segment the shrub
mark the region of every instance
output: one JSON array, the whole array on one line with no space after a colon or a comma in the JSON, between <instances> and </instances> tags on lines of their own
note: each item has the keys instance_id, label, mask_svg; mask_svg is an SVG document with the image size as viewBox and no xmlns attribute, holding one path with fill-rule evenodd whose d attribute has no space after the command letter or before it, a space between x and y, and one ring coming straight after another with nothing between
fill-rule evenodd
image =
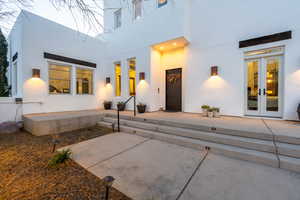
<instances>
[{"instance_id":1,"label":"shrub","mask_svg":"<svg viewBox=\"0 0 300 200\"><path fill-rule=\"evenodd\" d=\"M54 167L58 165L59 164L65 163L68 159L70 159L71 154L72 154L70 149L65 149L67 150L63 150L54 155L51 160L50 160L48 164L50 167Z\"/></svg>"},{"instance_id":2,"label":"shrub","mask_svg":"<svg viewBox=\"0 0 300 200\"><path fill-rule=\"evenodd\" d=\"M213 108L209 108L208 111L209 112L213 112L215 110Z\"/></svg>"},{"instance_id":3,"label":"shrub","mask_svg":"<svg viewBox=\"0 0 300 200\"><path fill-rule=\"evenodd\" d=\"M211 107L208 105L202 105L201 108L204 109L209 109Z\"/></svg>"},{"instance_id":4,"label":"shrub","mask_svg":"<svg viewBox=\"0 0 300 200\"><path fill-rule=\"evenodd\" d=\"M220 109L216 107L211 108L212 110L212 111L216 112L220 112Z\"/></svg>"}]
</instances>

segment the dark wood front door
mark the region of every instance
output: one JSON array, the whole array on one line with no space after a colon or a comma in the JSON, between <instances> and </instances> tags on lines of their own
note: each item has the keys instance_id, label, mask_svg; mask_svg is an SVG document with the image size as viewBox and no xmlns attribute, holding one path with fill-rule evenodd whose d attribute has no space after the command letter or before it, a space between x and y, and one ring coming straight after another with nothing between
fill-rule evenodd
<instances>
[{"instance_id":1,"label":"dark wood front door","mask_svg":"<svg viewBox=\"0 0 300 200\"><path fill-rule=\"evenodd\" d=\"M180 68L176 69L166 70L166 111L182 111L182 70L183 69Z\"/></svg>"}]
</instances>

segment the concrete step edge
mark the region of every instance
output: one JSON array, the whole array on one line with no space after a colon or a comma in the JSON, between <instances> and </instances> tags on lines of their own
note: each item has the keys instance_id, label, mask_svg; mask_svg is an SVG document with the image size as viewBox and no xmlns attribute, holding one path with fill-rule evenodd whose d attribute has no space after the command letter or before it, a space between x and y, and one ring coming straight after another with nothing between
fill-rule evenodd
<instances>
[{"instance_id":1,"label":"concrete step edge","mask_svg":"<svg viewBox=\"0 0 300 200\"><path fill-rule=\"evenodd\" d=\"M120 115L120 119L130 120L135 121L145 122L154 124L174 126L179 128L183 128L202 131L210 132L213 131L217 133L236 136L258 139L267 140L272 140L272 136L269 134L264 133L250 132L232 129L227 129L219 127L208 126L191 124L179 122L169 121L161 119L148 119L136 116L137 117L125 115ZM104 117L114 118L114 120L117 116L116 114L108 113Z\"/></svg>"},{"instance_id":2,"label":"concrete step edge","mask_svg":"<svg viewBox=\"0 0 300 200\"><path fill-rule=\"evenodd\" d=\"M210 141L217 143L225 144L229 145L238 146L251 149L256 149L262 151L275 153L275 149L273 143L270 141L255 139L251 138L247 138L236 136L227 135L214 133L215 132L207 132L181 128L165 126L166 125L148 124L143 122L139 122L127 120L120 120L120 124L123 125L135 128L139 128L151 131L156 131L168 134L180 136L195 139ZM111 118L105 118L104 120L111 123L115 123L115 120ZM300 152L299 155L300 157Z\"/></svg>"},{"instance_id":3,"label":"concrete step edge","mask_svg":"<svg viewBox=\"0 0 300 200\"><path fill-rule=\"evenodd\" d=\"M196 139L217 143L234 146L266 152L275 153L275 148L273 142L271 141L262 140L254 138L248 138L237 136L222 134L211 132L207 132L199 131L188 129L173 127L163 125L151 124L147 123L121 119L119 124L137 128L139 128L152 131L156 131L168 134L191 138ZM296 158L300 158L300 149L299 145L295 145L283 143L280 144L282 145L278 145L278 150L279 154ZM102 118L106 121L112 123L116 123L116 119L112 118Z\"/></svg>"},{"instance_id":4,"label":"concrete step edge","mask_svg":"<svg viewBox=\"0 0 300 200\"><path fill-rule=\"evenodd\" d=\"M258 163L271 166L277 168L279 163L275 154L253 150L236 147L229 145L220 144L211 142L203 141L171 135L144 130L141 129L122 126L120 130L128 133L135 134L145 137L159 140L195 149L199 150L203 150L207 146L211 148L211 152L234 158ZM300 173L300 159L284 156L280 156L281 160L281 168Z\"/></svg>"}]
</instances>

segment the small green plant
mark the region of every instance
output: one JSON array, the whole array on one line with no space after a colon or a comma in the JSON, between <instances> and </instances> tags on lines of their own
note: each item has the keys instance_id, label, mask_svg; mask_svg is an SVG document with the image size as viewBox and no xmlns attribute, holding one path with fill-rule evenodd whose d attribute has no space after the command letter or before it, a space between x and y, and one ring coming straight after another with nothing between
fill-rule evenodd
<instances>
[{"instance_id":1,"label":"small green plant","mask_svg":"<svg viewBox=\"0 0 300 200\"><path fill-rule=\"evenodd\" d=\"M211 108L213 112L220 112L220 109L216 107L213 107Z\"/></svg>"},{"instance_id":2,"label":"small green plant","mask_svg":"<svg viewBox=\"0 0 300 200\"><path fill-rule=\"evenodd\" d=\"M146 106L146 104L142 103L138 103L137 106Z\"/></svg>"},{"instance_id":3,"label":"small green plant","mask_svg":"<svg viewBox=\"0 0 300 200\"><path fill-rule=\"evenodd\" d=\"M69 160L72 153L70 149L65 149L67 150L63 150L54 155L50 161L49 160L48 166L53 167L58 166L56 165L64 163L68 160Z\"/></svg>"},{"instance_id":4,"label":"small green plant","mask_svg":"<svg viewBox=\"0 0 300 200\"><path fill-rule=\"evenodd\" d=\"M204 109L209 109L211 107L208 105L202 105L201 108Z\"/></svg>"},{"instance_id":5,"label":"small green plant","mask_svg":"<svg viewBox=\"0 0 300 200\"><path fill-rule=\"evenodd\" d=\"M104 101L103 104L112 104L112 101Z\"/></svg>"},{"instance_id":6,"label":"small green plant","mask_svg":"<svg viewBox=\"0 0 300 200\"><path fill-rule=\"evenodd\" d=\"M121 101L116 104L118 105L125 105L125 102Z\"/></svg>"},{"instance_id":7,"label":"small green plant","mask_svg":"<svg viewBox=\"0 0 300 200\"><path fill-rule=\"evenodd\" d=\"M208 108L208 112L213 112L215 110L212 108Z\"/></svg>"}]
</instances>

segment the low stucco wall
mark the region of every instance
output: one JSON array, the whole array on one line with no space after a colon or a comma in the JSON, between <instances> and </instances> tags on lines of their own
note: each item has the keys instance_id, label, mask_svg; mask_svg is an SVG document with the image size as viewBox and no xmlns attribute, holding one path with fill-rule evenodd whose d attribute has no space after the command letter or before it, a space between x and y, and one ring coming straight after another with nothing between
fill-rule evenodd
<instances>
[{"instance_id":1,"label":"low stucco wall","mask_svg":"<svg viewBox=\"0 0 300 200\"><path fill-rule=\"evenodd\" d=\"M95 110L83 110L85 111L62 112L53 113L33 114L24 115L23 117L24 125L24 129L34 135L38 136L56 134L76 130L93 126L97 124L103 117L103 113L99 111Z\"/></svg>"},{"instance_id":2,"label":"low stucco wall","mask_svg":"<svg viewBox=\"0 0 300 200\"><path fill-rule=\"evenodd\" d=\"M21 104L17 104L15 103L13 98L9 97L0 97L0 123L8 121L19 121L21 120L22 112L22 106Z\"/></svg>"}]
</instances>

